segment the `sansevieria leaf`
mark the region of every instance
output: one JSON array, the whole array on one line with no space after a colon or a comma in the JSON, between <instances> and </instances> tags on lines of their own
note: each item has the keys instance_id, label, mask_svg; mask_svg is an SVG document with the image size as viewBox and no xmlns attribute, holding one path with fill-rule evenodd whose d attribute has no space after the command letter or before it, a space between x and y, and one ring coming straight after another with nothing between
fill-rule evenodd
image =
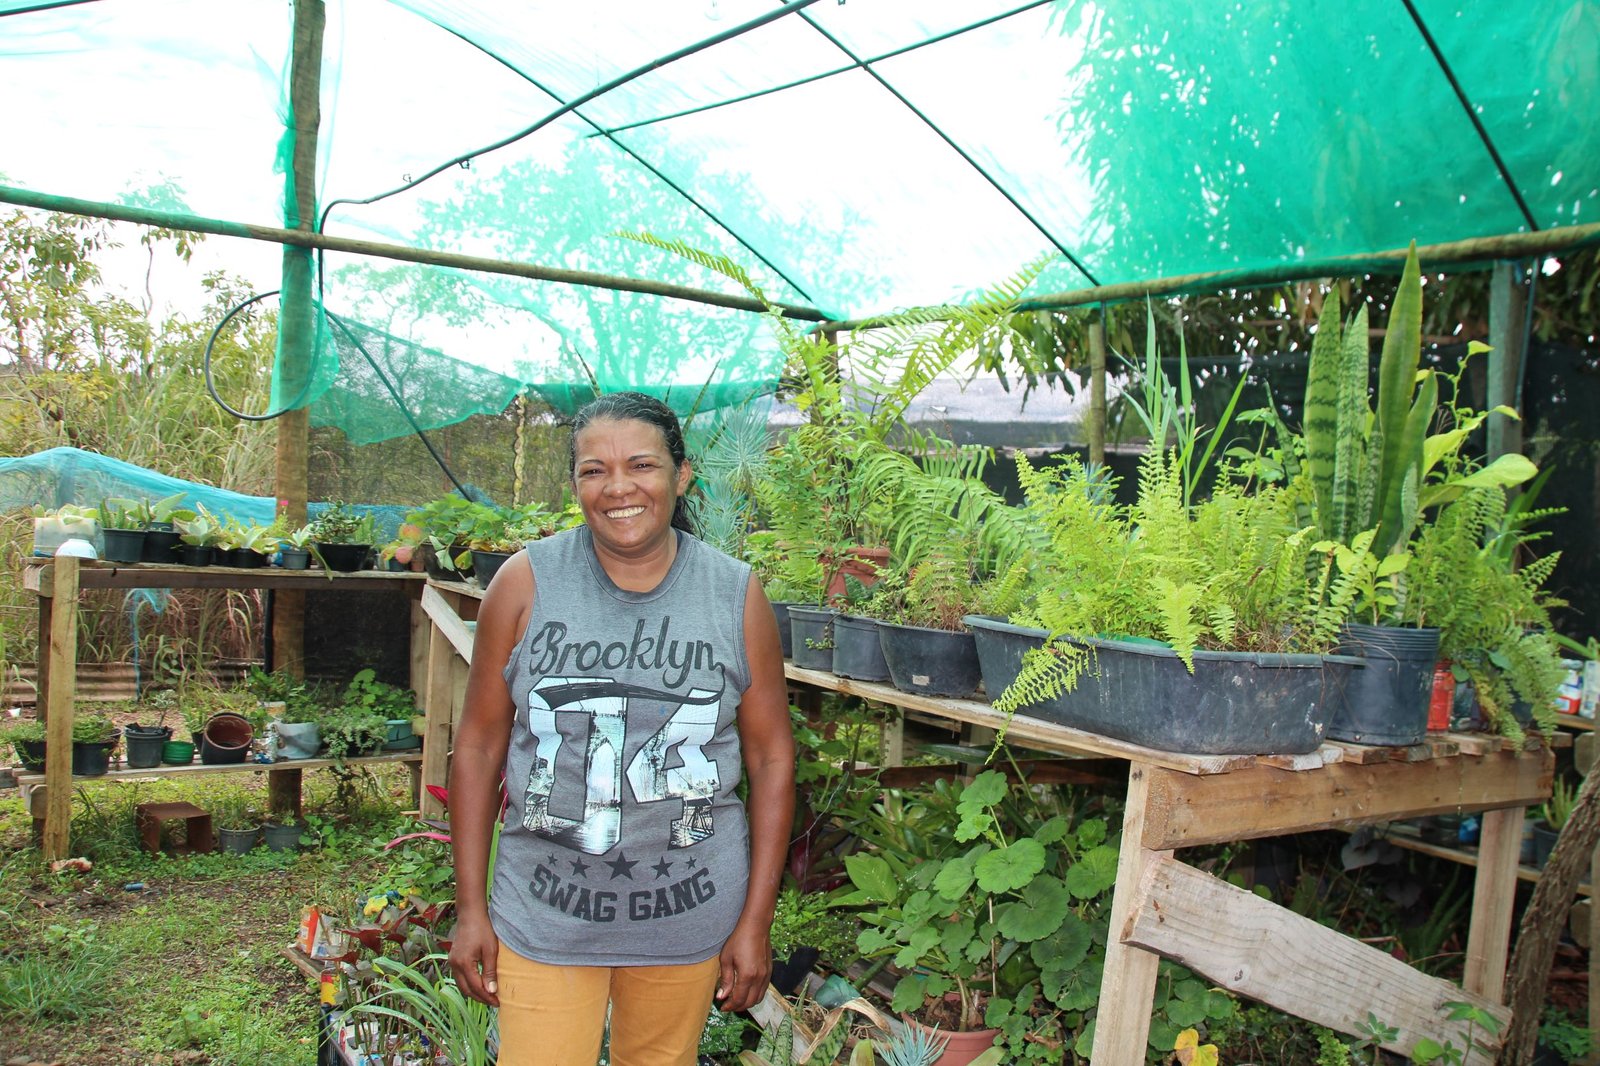
<instances>
[{"instance_id":1,"label":"sansevieria leaf","mask_svg":"<svg viewBox=\"0 0 1600 1066\"><path fill-rule=\"evenodd\" d=\"M1408 255L1388 320L1379 369L1375 437L1381 432L1382 450L1376 494L1380 518L1392 517L1398 522L1398 494L1413 458L1406 450L1407 423L1413 412L1413 399L1420 360L1422 305L1422 288L1414 241ZM1383 554L1387 538L1381 534L1378 554Z\"/></svg>"},{"instance_id":2,"label":"sansevieria leaf","mask_svg":"<svg viewBox=\"0 0 1600 1066\"><path fill-rule=\"evenodd\" d=\"M1308 458L1308 468L1314 493L1320 534L1332 537L1334 479L1339 433L1339 391L1342 366L1340 307L1337 290L1329 293L1323 305L1311 350L1304 404L1304 427Z\"/></svg>"},{"instance_id":3,"label":"sansevieria leaf","mask_svg":"<svg viewBox=\"0 0 1600 1066\"><path fill-rule=\"evenodd\" d=\"M1368 422L1370 415L1368 399L1369 345L1367 307L1361 306L1343 335L1338 366L1337 420L1338 424L1332 492L1332 522L1322 535L1345 543L1353 533L1365 527L1368 517L1361 514L1361 486L1367 475Z\"/></svg>"}]
</instances>

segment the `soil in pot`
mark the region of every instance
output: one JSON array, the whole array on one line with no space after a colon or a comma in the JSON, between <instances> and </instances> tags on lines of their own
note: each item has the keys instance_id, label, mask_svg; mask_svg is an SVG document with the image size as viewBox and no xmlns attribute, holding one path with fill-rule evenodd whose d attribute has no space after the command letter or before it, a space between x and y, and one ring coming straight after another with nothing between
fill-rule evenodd
<instances>
[{"instance_id":1,"label":"soil in pot","mask_svg":"<svg viewBox=\"0 0 1600 1066\"><path fill-rule=\"evenodd\" d=\"M364 569L371 551L371 545L339 544L323 543L319 542L317 546L319 554L329 570L340 572L356 572Z\"/></svg>"},{"instance_id":2,"label":"soil in pot","mask_svg":"<svg viewBox=\"0 0 1600 1066\"><path fill-rule=\"evenodd\" d=\"M839 612L831 608L812 606L791 605L789 612L793 637L793 660L796 666L825 671L832 671L834 646L833 622Z\"/></svg>"},{"instance_id":3,"label":"soil in pot","mask_svg":"<svg viewBox=\"0 0 1600 1066\"><path fill-rule=\"evenodd\" d=\"M179 535L170 528L164 529L151 528L146 530L142 548L141 561L150 563L171 564L177 561L177 550L181 542Z\"/></svg>"},{"instance_id":4,"label":"soil in pot","mask_svg":"<svg viewBox=\"0 0 1600 1066\"><path fill-rule=\"evenodd\" d=\"M950 698L968 698L975 693L982 677L975 638L969 630L957 632L883 622L879 626L879 639L893 685L902 692Z\"/></svg>"},{"instance_id":5,"label":"soil in pot","mask_svg":"<svg viewBox=\"0 0 1600 1066\"><path fill-rule=\"evenodd\" d=\"M1348 624L1342 634L1338 653L1364 658L1366 668L1336 673L1337 684L1328 717L1329 738L1374 745L1406 746L1420 743L1426 735L1439 641L1438 628L1395 627Z\"/></svg>"},{"instance_id":6,"label":"soil in pot","mask_svg":"<svg viewBox=\"0 0 1600 1066\"><path fill-rule=\"evenodd\" d=\"M126 746L125 758L127 767L135 769L146 769L158 766L161 762L164 746L171 736L171 729L166 727L153 727L130 725L124 728L124 738Z\"/></svg>"},{"instance_id":7,"label":"soil in pot","mask_svg":"<svg viewBox=\"0 0 1600 1066\"><path fill-rule=\"evenodd\" d=\"M107 773L110 767L111 752L116 748L116 740L102 743L72 743L72 767L71 771L74 776L98 776Z\"/></svg>"},{"instance_id":8,"label":"soil in pot","mask_svg":"<svg viewBox=\"0 0 1600 1066\"><path fill-rule=\"evenodd\" d=\"M253 729L249 721L240 715L229 712L212 715L206 724L200 738L201 763L215 765L234 764L244 762L250 751L253 738Z\"/></svg>"},{"instance_id":9,"label":"soil in pot","mask_svg":"<svg viewBox=\"0 0 1600 1066\"><path fill-rule=\"evenodd\" d=\"M890 674L878 636L878 623L875 619L841 613L834 621L834 633L833 672L843 677L866 681L888 681Z\"/></svg>"},{"instance_id":10,"label":"soil in pot","mask_svg":"<svg viewBox=\"0 0 1600 1066\"><path fill-rule=\"evenodd\" d=\"M246 854L260 841L261 830L259 826L247 829L221 829L217 830L221 852L229 854Z\"/></svg>"},{"instance_id":11,"label":"soil in pot","mask_svg":"<svg viewBox=\"0 0 1600 1066\"><path fill-rule=\"evenodd\" d=\"M195 747L192 742L170 740L164 743L162 750L161 760L164 765L190 765L193 761Z\"/></svg>"},{"instance_id":12,"label":"soil in pot","mask_svg":"<svg viewBox=\"0 0 1600 1066\"><path fill-rule=\"evenodd\" d=\"M135 563L140 562L143 558L146 531L142 529L118 529L108 528L103 530L104 548L102 558L112 562Z\"/></svg>"}]
</instances>

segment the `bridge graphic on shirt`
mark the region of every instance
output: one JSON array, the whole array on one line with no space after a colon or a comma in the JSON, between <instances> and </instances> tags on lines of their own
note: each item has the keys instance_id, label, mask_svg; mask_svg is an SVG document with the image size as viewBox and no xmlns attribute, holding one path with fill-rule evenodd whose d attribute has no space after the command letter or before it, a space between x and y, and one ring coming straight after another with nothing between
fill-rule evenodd
<instances>
[{"instance_id":1,"label":"bridge graphic on shirt","mask_svg":"<svg viewBox=\"0 0 1600 1066\"><path fill-rule=\"evenodd\" d=\"M636 803L681 801L682 814L671 823L670 847L685 848L714 835L712 804L721 782L716 762L706 757L702 748L714 738L723 692L694 688L685 693L675 693L599 678L543 677L529 689L527 727L537 743L525 790L522 825L537 835L594 855L603 855L621 842L622 785L625 776ZM585 793L581 818L566 816L550 809L559 766L581 755ZM622 765L627 719L632 703L645 703L662 708L667 720L640 748L625 769ZM581 714L590 722L583 752L562 749L567 746L556 726L559 714ZM677 765L666 765L676 749Z\"/></svg>"}]
</instances>

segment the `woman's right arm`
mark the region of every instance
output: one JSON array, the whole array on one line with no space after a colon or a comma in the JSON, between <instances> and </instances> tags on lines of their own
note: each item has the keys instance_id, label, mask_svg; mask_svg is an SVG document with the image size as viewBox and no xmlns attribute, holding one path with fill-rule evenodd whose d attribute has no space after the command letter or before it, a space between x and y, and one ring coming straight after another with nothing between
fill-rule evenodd
<instances>
[{"instance_id":1,"label":"woman's right arm","mask_svg":"<svg viewBox=\"0 0 1600 1066\"><path fill-rule=\"evenodd\" d=\"M528 622L535 584L527 559L516 555L497 573L481 603L474 638L473 655L460 723L454 733L449 778L449 815L456 879L457 930L448 958L459 988L469 997L498 1006L496 968L499 944L489 921L487 902L488 861L494 821L499 817L499 785L507 754L515 710L502 673Z\"/></svg>"}]
</instances>

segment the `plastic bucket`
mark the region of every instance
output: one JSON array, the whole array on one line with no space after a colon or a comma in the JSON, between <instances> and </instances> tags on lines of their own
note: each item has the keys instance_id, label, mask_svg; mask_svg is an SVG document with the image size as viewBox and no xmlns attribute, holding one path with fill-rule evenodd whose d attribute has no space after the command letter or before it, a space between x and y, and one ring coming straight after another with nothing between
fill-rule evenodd
<instances>
[{"instance_id":1,"label":"plastic bucket","mask_svg":"<svg viewBox=\"0 0 1600 1066\"><path fill-rule=\"evenodd\" d=\"M306 549L283 548L279 555L279 564L282 569L293 570L309 570L310 552Z\"/></svg>"},{"instance_id":2,"label":"plastic bucket","mask_svg":"<svg viewBox=\"0 0 1600 1066\"><path fill-rule=\"evenodd\" d=\"M1315 751L1323 740L1331 688L1321 655L1196 650L1193 675L1173 650L1153 644L1088 637L1070 640L1091 655L1074 689L1051 700L1024 707L1020 714L1160 750L1198 754L1291 754ZM970 615L982 663L985 643L991 643L990 658L996 660L996 680L1009 685L1020 668L1022 652L1048 634Z\"/></svg>"},{"instance_id":3,"label":"plastic bucket","mask_svg":"<svg viewBox=\"0 0 1600 1066\"><path fill-rule=\"evenodd\" d=\"M257 827L249 829L219 829L217 831L221 852L229 854L244 854L253 849L260 839L261 829Z\"/></svg>"},{"instance_id":4,"label":"plastic bucket","mask_svg":"<svg viewBox=\"0 0 1600 1066\"><path fill-rule=\"evenodd\" d=\"M43 771L45 764L45 741L13 741L13 747L21 762L24 769L31 771Z\"/></svg>"},{"instance_id":5,"label":"plastic bucket","mask_svg":"<svg viewBox=\"0 0 1600 1066\"><path fill-rule=\"evenodd\" d=\"M834 622L833 672L840 676L865 681L884 681L889 679L890 672L880 644L877 619L840 613Z\"/></svg>"},{"instance_id":6,"label":"plastic bucket","mask_svg":"<svg viewBox=\"0 0 1600 1066\"><path fill-rule=\"evenodd\" d=\"M880 643L894 688L908 693L951 698L967 698L974 694L982 678L975 636L968 630L958 632L882 622L878 625Z\"/></svg>"},{"instance_id":7,"label":"plastic bucket","mask_svg":"<svg viewBox=\"0 0 1600 1066\"><path fill-rule=\"evenodd\" d=\"M1340 653L1363 658L1366 668L1336 673L1339 679L1329 717L1328 734L1331 738L1372 745L1398 746L1419 744L1426 735L1440 633L1437 628L1393 627L1350 624L1341 633Z\"/></svg>"},{"instance_id":8,"label":"plastic bucket","mask_svg":"<svg viewBox=\"0 0 1600 1066\"><path fill-rule=\"evenodd\" d=\"M168 740L162 747L161 760L164 765L187 765L193 762L195 746L192 742Z\"/></svg>"},{"instance_id":9,"label":"plastic bucket","mask_svg":"<svg viewBox=\"0 0 1600 1066\"><path fill-rule=\"evenodd\" d=\"M271 724L277 736L277 754L280 759L307 759L315 757L320 747L320 727L316 722L292 723L277 721Z\"/></svg>"},{"instance_id":10,"label":"plastic bucket","mask_svg":"<svg viewBox=\"0 0 1600 1066\"><path fill-rule=\"evenodd\" d=\"M159 728L135 726L124 727L125 754L127 768L140 769L154 768L161 763L164 746L171 737L171 729L163 727Z\"/></svg>"},{"instance_id":11,"label":"plastic bucket","mask_svg":"<svg viewBox=\"0 0 1600 1066\"><path fill-rule=\"evenodd\" d=\"M285 825L269 822L263 825L261 832L267 847L273 851L299 850L303 828L298 825Z\"/></svg>"},{"instance_id":12,"label":"plastic bucket","mask_svg":"<svg viewBox=\"0 0 1600 1066\"><path fill-rule=\"evenodd\" d=\"M831 608L812 606L790 605L789 612L792 634L792 658L796 666L830 672L833 666L834 644L833 623L839 612Z\"/></svg>"},{"instance_id":13,"label":"plastic bucket","mask_svg":"<svg viewBox=\"0 0 1600 1066\"><path fill-rule=\"evenodd\" d=\"M201 734L200 741L201 763L215 765L242 763L249 754L253 737L253 729L248 720L238 714L224 712L212 716L207 722Z\"/></svg>"}]
</instances>

